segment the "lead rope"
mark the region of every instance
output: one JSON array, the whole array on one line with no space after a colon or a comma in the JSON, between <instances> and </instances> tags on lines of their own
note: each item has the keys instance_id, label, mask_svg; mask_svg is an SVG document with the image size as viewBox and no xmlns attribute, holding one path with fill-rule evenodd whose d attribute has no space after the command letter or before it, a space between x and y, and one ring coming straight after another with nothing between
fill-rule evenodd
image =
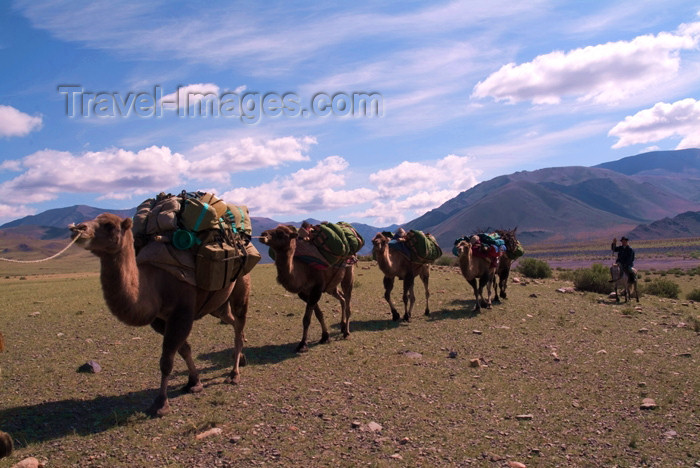
<instances>
[{"instance_id":1,"label":"lead rope","mask_svg":"<svg viewBox=\"0 0 700 468\"><path fill-rule=\"evenodd\" d=\"M70 243L63 249L57 253L47 258L36 260L21 260L11 259L0 257L0 261L10 262L15 263L21 263L25 264L30 263L38 263L43 262L54 259L63 253L75 243L81 236L77 236L72 239Z\"/></svg>"}]
</instances>

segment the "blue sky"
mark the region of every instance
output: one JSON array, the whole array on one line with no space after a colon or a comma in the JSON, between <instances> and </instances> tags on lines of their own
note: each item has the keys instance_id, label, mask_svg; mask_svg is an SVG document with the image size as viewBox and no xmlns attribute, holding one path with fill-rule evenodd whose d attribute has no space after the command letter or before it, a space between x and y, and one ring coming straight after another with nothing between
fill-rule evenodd
<instances>
[{"instance_id":1,"label":"blue sky","mask_svg":"<svg viewBox=\"0 0 700 468\"><path fill-rule=\"evenodd\" d=\"M700 1L594 1L388 2L374 3L324 2L322 6L292 2L109 1L21 0L0 4L0 198L0 223L53 208L81 203L104 208L128 208L161 191L210 190L232 203L248 204L252 214L287 221L309 218L356 221L379 226L409 221L484 180L512 172L556 166L593 165L650 150L700 147Z\"/></svg>"}]
</instances>

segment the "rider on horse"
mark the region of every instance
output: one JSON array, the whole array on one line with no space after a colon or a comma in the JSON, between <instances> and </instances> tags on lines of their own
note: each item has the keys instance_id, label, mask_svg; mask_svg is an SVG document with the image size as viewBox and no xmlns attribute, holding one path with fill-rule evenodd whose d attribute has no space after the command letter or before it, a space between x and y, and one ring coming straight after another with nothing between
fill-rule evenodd
<instances>
[{"instance_id":1,"label":"rider on horse","mask_svg":"<svg viewBox=\"0 0 700 468\"><path fill-rule=\"evenodd\" d=\"M617 239L614 238L611 245L611 249L613 252L617 252L617 256L616 263L620 265L621 271L626 272L631 283L636 282L636 275L633 268L635 256L635 252L628 244L629 239L623 236L620 240L622 245L617 247Z\"/></svg>"}]
</instances>

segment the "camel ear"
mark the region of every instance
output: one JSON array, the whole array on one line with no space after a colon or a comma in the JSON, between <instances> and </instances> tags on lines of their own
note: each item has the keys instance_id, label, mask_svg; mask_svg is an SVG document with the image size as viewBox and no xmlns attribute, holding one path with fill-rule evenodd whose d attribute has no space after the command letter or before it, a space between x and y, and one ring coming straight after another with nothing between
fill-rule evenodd
<instances>
[{"instance_id":1,"label":"camel ear","mask_svg":"<svg viewBox=\"0 0 700 468\"><path fill-rule=\"evenodd\" d=\"M122 231L126 231L131 229L133 224L132 219L127 217L121 223L121 227Z\"/></svg>"}]
</instances>

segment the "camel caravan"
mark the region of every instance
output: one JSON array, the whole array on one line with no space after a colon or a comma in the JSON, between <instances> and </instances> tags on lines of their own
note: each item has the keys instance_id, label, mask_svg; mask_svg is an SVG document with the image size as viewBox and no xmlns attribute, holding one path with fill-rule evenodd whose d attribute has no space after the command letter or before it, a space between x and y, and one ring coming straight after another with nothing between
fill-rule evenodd
<instances>
[{"instance_id":1,"label":"camel caravan","mask_svg":"<svg viewBox=\"0 0 700 468\"><path fill-rule=\"evenodd\" d=\"M240 384L240 367L246 364L243 350L245 325L251 287L250 273L262 257L252 243L253 229L247 206L227 203L210 193L184 191L177 195L160 194L141 203L133 220L105 212L92 220L69 226L73 240L99 258L102 290L108 308L117 319L129 326L150 326L163 337L160 365L161 377L159 392L147 412L153 416L163 416L170 411L167 390L176 352L186 362L189 380L182 391L194 393L204 390L188 341L194 322L209 314L234 327L233 367L225 382ZM305 223L300 227L281 225L260 233L260 241L267 246L277 272L277 282L286 290L297 295L305 303L302 338L296 348L299 353L308 351L308 333L313 313L322 328L320 343L328 343L330 336L319 301L324 292L339 300L341 315L340 329L344 339L350 336L351 300L358 252L365 244L363 237L348 222L312 224ZM417 230L394 232L379 232L372 240L372 255L384 276L385 297L395 322L401 318L391 299L395 278L403 282L404 321L410 321L415 302L414 285L416 276L422 280L425 291L425 316L430 315L429 266L444 254L434 237ZM524 253L513 230L461 237L456 240L453 249L462 275L473 288L476 301L475 312L491 305L491 288L504 300L511 263Z\"/></svg>"}]
</instances>

